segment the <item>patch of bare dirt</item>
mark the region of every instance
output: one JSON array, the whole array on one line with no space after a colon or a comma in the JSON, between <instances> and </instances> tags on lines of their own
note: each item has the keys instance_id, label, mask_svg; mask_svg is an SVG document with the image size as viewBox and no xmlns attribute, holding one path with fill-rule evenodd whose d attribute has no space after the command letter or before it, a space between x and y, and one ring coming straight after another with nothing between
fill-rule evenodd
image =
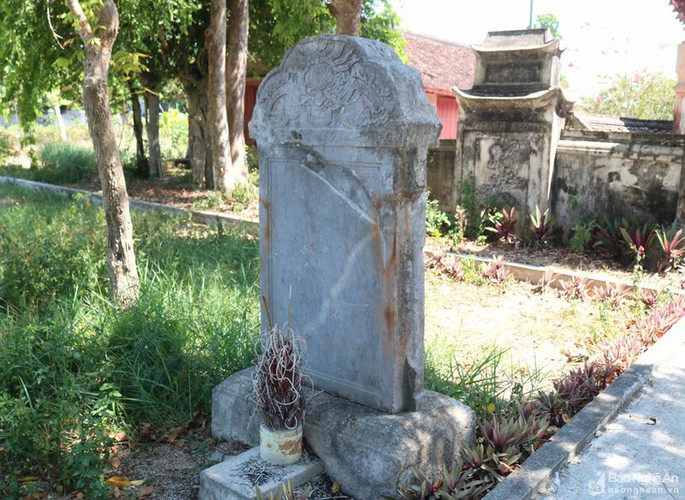
<instances>
[{"instance_id":1,"label":"patch of bare dirt","mask_svg":"<svg viewBox=\"0 0 685 500\"><path fill-rule=\"evenodd\" d=\"M457 253L487 258L503 257L505 261L509 262L549 268L555 271L567 271L599 279L606 279L617 280L631 284L635 277L633 268L629 265L623 265L598 252L579 253L566 246L552 244L541 248L520 243L514 244L492 243L479 244L473 241L465 240L454 249ZM655 263L649 262L641 276L641 283L659 288L682 289L684 276L682 271L672 271L663 275L650 271L650 268L656 268ZM428 246L437 251L445 251L436 240L430 240Z\"/></svg>"},{"instance_id":2,"label":"patch of bare dirt","mask_svg":"<svg viewBox=\"0 0 685 500\"><path fill-rule=\"evenodd\" d=\"M165 170L165 177L158 179L141 179L135 178L127 180L127 190L130 198L171 205L175 207L217 213L233 215L253 220L258 220L258 205L256 200L246 205L229 200L221 199L216 191L210 191L192 185L192 173L186 168L170 165L166 165ZM93 177L84 185L74 186L97 193L101 193L101 187L98 177Z\"/></svg>"},{"instance_id":3,"label":"patch of bare dirt","mask_svg":"<svg viewBox=\"0 0 685 500\"><path fill-rule=\"evenodd\" d=\"M488 284L478 285L459 282L428 269L426 275L425 341L427 346L454 346L458 354L455 360L464 365L475 363L495 347L506 350L503 360L515 370L521 369L525 373L543 372L553 376L559 375L570 363L579 361L591 353L598 341L625 327L630 316L627 306L613 307L601 307L594 301L569 300L561 297L554 289L535 293L531 284L513 281L501 287Z\"/></svg>"},{"instance_id":4,"label":"patch of bare dirt","mask_svg":"<svg viewBox=\"0 0 685 500\"><path fill-rule=\"evenodd\" d=\"M168 443L157 443L140 450L133 451L127 448L119 453L118 458L121 464L115 471L116 475L132 481L144 481L142 485L126 487L119 490L120 498L141 498L178 500L197 498L199 486L199 472L209 465L208 454L204 453L194 453L187 448L181 447Z\"/></svg>"}]
</instances>

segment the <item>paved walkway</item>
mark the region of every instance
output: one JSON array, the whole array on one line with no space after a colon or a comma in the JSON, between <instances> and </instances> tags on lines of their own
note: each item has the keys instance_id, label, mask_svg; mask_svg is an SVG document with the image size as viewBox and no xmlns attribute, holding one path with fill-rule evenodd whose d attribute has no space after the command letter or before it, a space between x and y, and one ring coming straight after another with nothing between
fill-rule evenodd
<instances>
[{"instance_id":1,"label":"paved walkway","mask_svg":"<svg viewBox=\"0 0 685 500\"><path fill-rule=\"evenodd\" d=\"M663 364L653 375L651 380L621 411L600 436L593 439L581 454L564 467L549 485L546 494L541 498L563 500L597 498L602 499L685 499L685 340L673 352L669 362Z\"/></svg>"}]
</instances>

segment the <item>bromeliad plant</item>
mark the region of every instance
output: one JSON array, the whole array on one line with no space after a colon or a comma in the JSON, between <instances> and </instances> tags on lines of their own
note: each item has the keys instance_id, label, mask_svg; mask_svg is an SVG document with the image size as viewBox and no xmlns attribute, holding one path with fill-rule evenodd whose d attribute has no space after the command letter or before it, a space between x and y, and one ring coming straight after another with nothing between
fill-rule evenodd
<instances>
[{"instance_id":1,"label":"bromeliad plant","mask_svg":"<svg viewBox=\"0 0 685 500\"><path fill-rule=\"evenodd\" d=\"M600 300L605 302L613 306L617 305L627 298L630 290L619 283L608 282L603 286L596 286L594 289L595 297Z\"/></svg>"},{"instance_id":2,"label":"bromeliad plant","mask_svg":"<svg viewBox=\"0 0 685 500\"><path fill-rule=\"evenodd\" d=\"M685 237L682 236L683 230L682 228L677 229L673 226L667 229L663 226L655 231L656 236L662 250L663 256L658 265L658 271L661 273L676 268L685 252Z\"/></svg>"},{"instance_id":3,"label":"bromeliad plant","mask_svg":"<svg viewBox=\"0 0 685 500\"><path fill-rule=\"evenodd\" d=\"M624 241L633 254L637 265L640 265L645 258L647 252L651 245L655 235L655 230L654 226L648 223L641 225L634 220L631 224L626 224L625 219L622 219L622 225L619 229Z\"/></svg>"},{"instance_id":4,"label":"bromeliad plant","mask_svg":"<svg viewBox=\"0 0 685 500\"><path fill-rule=\"evenodd\" d=\"M553 271L548 269L539 280L537 285L533 288L533 292L538 293L545 291L550 289L553 282L557 279L557 275Z\"/></svg>"},{"instance_id":5,"label":"bromeliad plant","mask_svg":"<svg viewBox=\"0 0 685 500\"><path fill-rule=\"evenodd\" d=\"M505 209L502 210L490 215L489 219L492 226L484 228L487 230L496 234L499 239L503 239L507 243L513 243L517 238L515 232L518 221L516 217L515 207L512 207L509 212Z\"/></svg>"},{"instance_id":6,"label":"bromeliad plant","mask_svg":"<svg viewBox=\"0 0 685 500\"><path fill-rule=\"evenodd\" d=\"M569 299L585 300L589 295L589 283L587 279L582 277L574 277L574 278L565 280L561 282L561 295L566 298Z\"/></svg>"},{"instance_id":7,"label":"bromeliad plant","mask_svg":"<svg viewBox=\"0 0 685 500\"><path fill-rule=\"evenodd\" d=\"M539 244L546 240L556 221L555 217L549 214L549 210L548 208L541 214L540 209L536 204L535 214L530 214L531 223L530 227L535 237L535 241Z\"/></svg>"},{"instance_id":8,"label":"bromeliad plant","mask_svg":"<svg viewBox=\"0 0 685 500\"><path fill-rule=\"evenodd\" d=\"M627 246L621 231L622 227L627 225L626 220L612 219L605 216L601 224L596 225L597 232L595 246L603 250L615 259L624 263L629 260L630 250Z\"/></svg>"},{"instance_id":9,"label":"bromeliad plant","mask_svg":"<svg viewBox=\"0 0 685 500\"><path fill-rule=\"evenodd\" d=\"M503 257L501 255L494 258L490 263L481 265L482 273L483 277L493 283L501 285L506 283L513 275L506 267L506 263Z\"/></svg>"},{"instance_id":10,"label":"bromeliad plant","mask_svg":"<svg viewBox=\"0 0 685 500\"><path fill-rule=\"evenodd\" d=\"M266 305L264 300L269 325L269 329L262 333L258 343L258 355L255 369L253 373L253 388L257 401L257 406L261 413L265 426L271 430L297 429L302 423L305 409L305 402L303 392L303 369L306 346L304 339L294 334L290 327L290 311L288 315L288 321L282 328L272 325Z\"/></svg>"},{"instance_id":11,"label":"bromeliad plant","mask_svg":"<svg viewBox=\"0 0 685 500\"><path fill-rule=\"evenodd\" d=\"M466 467L460 458L449 468L444 464L440 477L436 480L432 480L419 470L415 469L414 474L419 483L406 487L400 487L398 491L401 499L408 500L446 499L469 498L481 498L495 485L494 481L478 479L474 468Z\"/></svg>"}]
</instances>

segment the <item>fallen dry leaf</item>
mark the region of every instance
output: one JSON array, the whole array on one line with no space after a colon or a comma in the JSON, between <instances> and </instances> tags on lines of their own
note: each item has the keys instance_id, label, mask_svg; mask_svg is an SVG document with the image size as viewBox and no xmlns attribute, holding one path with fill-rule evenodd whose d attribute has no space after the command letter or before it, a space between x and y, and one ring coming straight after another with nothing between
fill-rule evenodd
<instances>
[{"instance_id":1,"label":"fallen dry leaf","mask_svg":"<svg viewBox=\"0 0 685 500\"><path fill-rule=\"evenodd\" d=\"M151 424L147 422L140 422L140 429L139 433L141 441L157 441L157 434L155 429L151 427Z\"/></svg>"},{"instance_id":2,"label":"fallen dry leaf","mask_svg":"<svg viewBox=\"0 0 685 500\"><path fill-rule=\"evenodd\" d=\"M121 431L114 436L114 440L118 442L121 442L126 440L127 439L127 435L125 431Z\"/></svg>"},{"instance_id":3,"label":"fallen dry leaf","mask_svg":"<svg viewBox=\"0 0 685 500\"><path fill-rule=\"evenodd\" d=\"M336 494L340 491L340 487L339 483L335 482L334 482L331 487L331 489L332 493Z\"/></svg>"},{"instance_id":4,"label":"fallen dry leaf","mask_svg":"<svg viewBox=\"0 0 685 500\"><path fill-rule=\"evenodd\" d=\"M47 492L41 489L38 489L37 491L32 494L27 495L23 497L23 500L38 500L42 499L47 498Z\"/></svg>"},{"instance_id":5,"label":"fallen dry leaf","mask_svg":"<svg viewBox=\"0 0 685 500\"><path fill-rule=\"evenodd\" d=\"M138 494L138 498L145 498L151 496L154 491L154 487L150 485L149 485L142 488L141 489Z\"/></svg>"},{"instance_id":6,"label":"fallen dry leaf","mask_svg":"<svg viewBox=\"0 0 685 500\"><path fill-rule=\"evenodd\" d=\"M184 432L184 428L178 427L169 432L162 440L170 443L174 443L174 442L179 435Z\"/></svg>"},{"instance_id":7,"label":"fallen dry leaf","mask_svg":"<svg viewBox=\"0 0 685 500\"><path fill-rule=\"evenodd\" d=\"M27 477L23 477L19 478L19 482L24 483L34 482L39 480L40 478L36 476L25 476Z\"/></svg>"},{"instance_id":8,"label":"fallen dry leaf","mask_svg":"<svg viewBox=\"0 0 685 500\"><path fill-rule=\"evenodd\" d=\"M105 481L108 485L109 484L113 485L117 487L127 487L132 485L131 481L124 477L120 476L113 476L108 479Z\"/></svg>"},{"instance_id":9,"label":"fallen dry leaf","mask_svg":"<svg viewBox=\"0 0 685 500\"><path fill-rule=\"evenodd\" d=\"M120 459L118 457L114 457L113 459L112 457L111 463L112 467L116 469L120 467L121 463Z\"/></svg>"}]
</instances>

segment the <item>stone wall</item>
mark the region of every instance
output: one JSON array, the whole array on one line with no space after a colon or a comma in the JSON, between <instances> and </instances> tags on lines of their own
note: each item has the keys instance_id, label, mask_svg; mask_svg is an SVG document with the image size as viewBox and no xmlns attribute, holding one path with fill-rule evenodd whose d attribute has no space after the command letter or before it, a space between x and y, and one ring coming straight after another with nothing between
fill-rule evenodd
<instances>
[{"instance_id":1,"label":"stone wall","mask_svg":"<svg viewBox=\"0 0 685 500\"><path fill-rule=\"evenodd\" d=\"M681 178L684 138L678 135L660 134L615 133L573 130L564 132L556 153L555 172L552 190L552 211L556 216L560 225L567 231L580 221L589 217L597 218L605 214L610 217L636 217L640 220L668 224L676 218Z\"/></svg>"},{"instance_id":2,"label":"stone wall","mask_svg":"<svg viewBox=\"0 0 685 500\"><path fill-rule=\"evenodd\" d=\"M439 200L439 209L445 212L453 213L457 202L457 192L458 182L455 178L455 164L456 140L441 140L438 147L428 149L427 166L427 190L430 194L430 198Z\"/></svg>"},{"instance_id":3,"label":"stone wall","mask_svg":"<svg viewBox=\"0 0 685 500\"><path fill-rule=\"evenodd\" d=\"M604 213L611 217L637 217L642 220L668 224L677 218L679 199L685 209L685 197L679 197L682 165L685 158L685 136L668 134L619 133L573 130L565 130L557 147L551 194L552 203L551 210L558 219L558 224L567 232L586 217L601 217ZM455 167L456 141L441 141L440 146L429 150L427 165L427 186L432 198L439 199L441 211L452 212L459 202L458 193L460 173ZM685 211L682 207L679 219L683 220Z\"/></svg>"}]
</instances>

